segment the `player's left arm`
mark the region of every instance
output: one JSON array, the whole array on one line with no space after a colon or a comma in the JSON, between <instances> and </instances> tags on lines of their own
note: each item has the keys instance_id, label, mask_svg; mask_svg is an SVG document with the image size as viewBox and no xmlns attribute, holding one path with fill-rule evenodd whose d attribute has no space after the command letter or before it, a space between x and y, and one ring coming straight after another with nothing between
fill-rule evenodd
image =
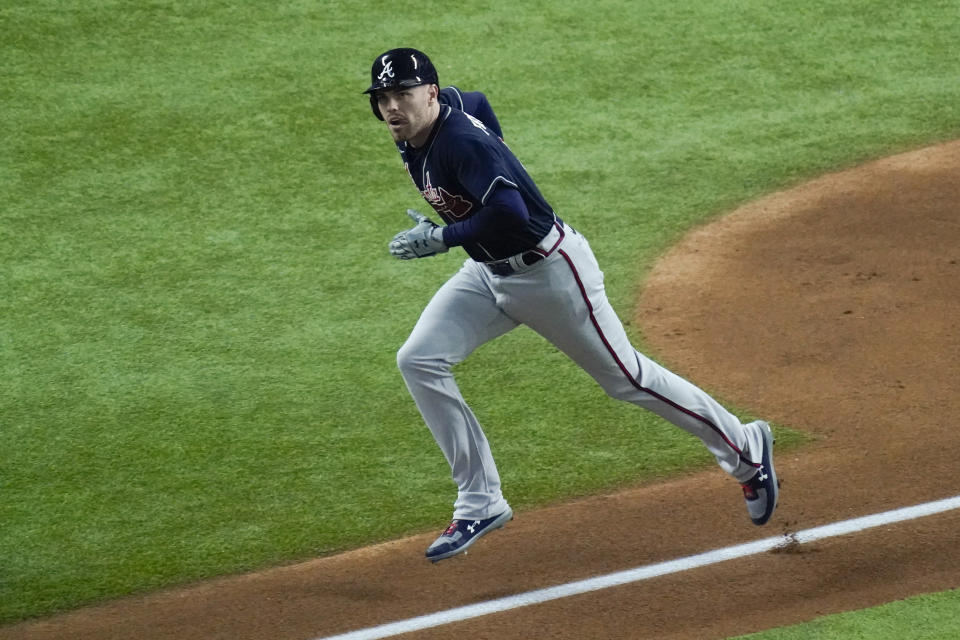
<instances>
[{"instance_id":1,"label":"player's left arm","mask_svg":"<svg viewBox=\"0 0 960 640\"><path fill-rule=\"evenodd\" d=\"M440 102L461 110L481 121L485 126L502 139L503 135L501 126L491 104L484 93L478 91L470 92L464 92L453 85L440 90Z\"/></svg>"},{"instance_id":2,"label":"player's left arm","mask_svg":"<svg viewBox=\"0 0 960 640\"><path fill-rule=\"evenodd\" d=\"M469 104L469 113L481 121L493 132L500 138L503 139L503 133L500 124L491 104L483 93L479 92L472 92L464 95L464 101L465 105Z\"/></svg>"}]
</instances>

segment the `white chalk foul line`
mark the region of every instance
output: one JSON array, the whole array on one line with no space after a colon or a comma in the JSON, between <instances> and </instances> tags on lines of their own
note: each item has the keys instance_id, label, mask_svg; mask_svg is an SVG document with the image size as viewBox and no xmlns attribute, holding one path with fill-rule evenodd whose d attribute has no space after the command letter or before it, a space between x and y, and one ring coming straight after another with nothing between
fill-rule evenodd
<instances>
[{"instance_id":1,"label":"white chalk foul line","mask_svg":"<svg viewBox=\"0 0 960 640\"><path fill-rule=\"evenodd\" d=\"M376 640L550 601L689 570L765 552L790 543L803 543L850 534L876 527L936 514L960 508L960 495L951 498L834 523L797 532L788 536L778 536L715 550L687 557L506 597L328 637L314 640Z\"/></svg>"}]
</instances>

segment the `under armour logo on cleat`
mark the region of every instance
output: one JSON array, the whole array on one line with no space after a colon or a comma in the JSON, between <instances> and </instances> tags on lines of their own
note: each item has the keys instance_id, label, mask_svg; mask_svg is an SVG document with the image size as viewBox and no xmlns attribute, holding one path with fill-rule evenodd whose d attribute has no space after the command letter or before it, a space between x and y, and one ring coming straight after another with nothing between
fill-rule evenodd
<instances>
[{"instance_id":1,"label":"under armour logo on cleat","mask_svg":"<svg viewBox=\"0 0 960 640\"><path fill-rule=\"evenodd\" d=\"M472 525L468 525L467 528L470 533L473 534L475 533L475 527L479 525L481 521L475 521Z\"/></svg>"}]
</instances>

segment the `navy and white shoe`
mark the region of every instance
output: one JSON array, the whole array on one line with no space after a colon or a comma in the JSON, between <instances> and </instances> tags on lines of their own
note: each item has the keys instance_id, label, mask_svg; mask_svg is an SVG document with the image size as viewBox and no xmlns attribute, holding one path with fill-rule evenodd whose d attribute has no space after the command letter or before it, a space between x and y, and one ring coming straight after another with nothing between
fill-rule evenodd
<instances>
[{"instance_id":1,"label":"navy and white shoe","mask_svg":"<svg viewBox=\"0 0 960 640\"><path fill-rule=\"evenodd\" d=\"M748 512L752 521L756 525L764 525L771 517L777 505L779 490L779 486L773 463L772 453L774 438L768 423L761 421L751 423L761 430L763 446L760 466L755 474L748 482L741 484Z\"/></svg>"},{"instance_id":2,"label":"navy and white shoe","mask_svg":"<svg viewBox=\"0 0 960 640\"><path fill-rule=\"evenodd\" d=\"M446 530L430 545L426 552L426 557L432 562L443 560L464 552L479 539L488 532L501 528L509 521L513 519L513 511L508 507L506 511L496 516L481 520L453 520Z\"/></svg>"}]
</instances>

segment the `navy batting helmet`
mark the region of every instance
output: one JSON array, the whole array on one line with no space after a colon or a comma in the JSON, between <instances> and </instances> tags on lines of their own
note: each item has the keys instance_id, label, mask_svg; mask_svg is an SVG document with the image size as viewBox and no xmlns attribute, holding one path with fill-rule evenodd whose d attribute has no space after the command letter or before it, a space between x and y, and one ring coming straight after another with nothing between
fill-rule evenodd
<instances>
[{"instance_id":1,"label":"navy batting helmet","mask_svg":"<svg viewBox=\"0 0 960 640\"><path fill-rule=\"evenodd\" d=\"M372 78L371 86L363 93L369 94L371 107L376 117L382 120L377 103L376 92L380 90L406 88L426 84L439 84L436 69L427 55L420 51L410 48L399 48L390 50L377 57L372 66L371 74Z\"/></svg>"}]
</instances>

